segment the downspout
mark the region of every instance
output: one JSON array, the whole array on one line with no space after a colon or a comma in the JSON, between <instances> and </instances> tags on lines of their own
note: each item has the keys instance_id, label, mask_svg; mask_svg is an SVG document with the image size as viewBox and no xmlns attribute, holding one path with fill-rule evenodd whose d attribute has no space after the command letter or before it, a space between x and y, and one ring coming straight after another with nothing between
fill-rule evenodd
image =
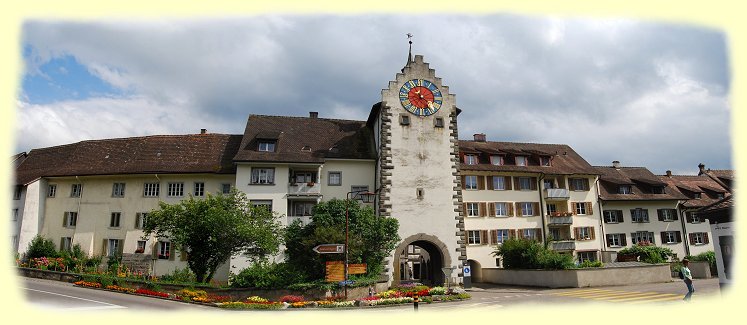
<instances>
[{"instance_id":1,"label":"downspout","mask_svg":"<svg viewBox=\"0 0 747 325\"><path fill-rule=\"evenodd\" d=\"M545 177L545 173L540 173L540 178L539 176L537 183L538 181L537 188L539 189L538 193L540 201L540 205L539 209L542 222L542 228L541 234L542 238L543 246L546 246L548 244L547 239L545 228L546 228L545 219L544 206L545 208L545 201L543 200L542 191L540 184L544 184L542 182Z\"/></svg>"},{"instance_id":2,"label":"downspout","mask_svg":"<svg viewBox=\"0 0 747 325\"><path fill-rule=\"evenodd\" d=\"M605 238L606 240L606 234L604 228L603 199L602 201L601 196L599 182L599 177L597 176L595 183L597 194L598 205L600 213L599 226L600 224L600 244L601 242L600 250L605 252L606 243Z\"/></svg>"},{"instance_id":3,"label":"downspout","mask_svg":"<svg viewBox=\"0 0 747 325\"><path fill-rule=\"evenodd\" d=\"M678 213L680 217L681 222L683 231L682 238L684 245L686 256L690 256L689 237L686 227L686 219L685 212L681 210L682 203L680 200L677 207Z\"/></svg>"}]
</instances>

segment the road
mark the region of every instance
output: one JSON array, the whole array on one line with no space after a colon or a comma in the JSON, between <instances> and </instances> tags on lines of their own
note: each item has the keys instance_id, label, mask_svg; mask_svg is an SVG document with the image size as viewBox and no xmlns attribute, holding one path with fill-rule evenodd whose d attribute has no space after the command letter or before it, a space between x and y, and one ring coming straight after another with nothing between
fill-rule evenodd
<instances>
[{"instance_id":1,"label":"road","mask_svg":"<svg viewBox=\"0 0 747 325\"><path fill-rule=\"evenodd\" d=\"M473 308L488 311L517 307L539 306L546 307L593 303L611 306L622 304L632 306L646 305L651 306L659 306L683 304L682 298L686 290L682 281L674 281L669 283L587 288L556 289L534 288L478 284L468 290L473 299L445 303L419 304L419 311L455 311L466 308ZM28 303L35 307L66 311L107 310L125 309L155 311L186 311L231 312L217 308L160 299L78 287L68 283L30 278L19 277L19 283ZM704 299L717 299L721 296L717 278L695 281L696 292L693 296L694 302ZM385 312L414 310L413 305L379 307L344 310L345 314L357 310L367 312ZM293 310L300 312L304 310Z\"/></svg>"},{"instance_id":2,"label":"road","mask_svg":"<svg viewBox=\"0 0 747 325\"><path fill-rule=\"evenodd\" d=\"M184 303L155 298L125 294L101 290L96 290L78 287L70 283L32 278L18 277L18 282L27 301L33 307L63 311L105 310L126 309L154 311L154 310L165 311L224 311L217 308L194 304Z\"/></svg>"}]
</instances>

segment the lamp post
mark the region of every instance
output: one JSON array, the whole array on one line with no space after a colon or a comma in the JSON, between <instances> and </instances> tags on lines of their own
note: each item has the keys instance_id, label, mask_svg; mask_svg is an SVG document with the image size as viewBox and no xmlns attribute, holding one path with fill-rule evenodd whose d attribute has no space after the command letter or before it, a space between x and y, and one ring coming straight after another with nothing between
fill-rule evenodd
<instances>
[{"instance_id":1,"label":"lamp post","mask_svg":"<svg viewBox=\"0 0 747 325\"><path fill-rule=\"evenodd\" d=\"M349 273L348 272L348 255L349 233L349 200L351 199L351 194L354 194L352 198L361 199L362 201L367 203L371 202L376 193L370 192L367 190L361 190L359 191L352 191L347 193L346 198L345 228L345 232L344 271L344 291L345 301L348 297L347 290Z\"/></svg>"}]
</instances>

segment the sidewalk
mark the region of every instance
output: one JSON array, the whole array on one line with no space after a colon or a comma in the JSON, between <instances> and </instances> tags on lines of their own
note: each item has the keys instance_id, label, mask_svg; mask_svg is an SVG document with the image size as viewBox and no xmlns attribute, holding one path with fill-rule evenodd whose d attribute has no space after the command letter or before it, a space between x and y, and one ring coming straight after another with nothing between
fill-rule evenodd
<instances>
[{"instance_id":1,"label":"sidewalk","mask_svg":"<svg viewBox=\"0 0 747 325\"><path fill-rule=\"evenodd\" d=\"M578 289L580 288L557 288L535 287L520 286L500 284L484 283L472 283L472 287L464 289L469 292L486 292L509 293L536 293L546 291ZM684 290L684 285L681 280L673 277L671 282L643 284L626 285L622 286L610 286L592 287L599 289L626 290L635 291L643 291L678 292ZM698 293L706 294L719 293L719 278L710 278L708 279L695 279L694 284Z\"/></svg>"}]
</instances>

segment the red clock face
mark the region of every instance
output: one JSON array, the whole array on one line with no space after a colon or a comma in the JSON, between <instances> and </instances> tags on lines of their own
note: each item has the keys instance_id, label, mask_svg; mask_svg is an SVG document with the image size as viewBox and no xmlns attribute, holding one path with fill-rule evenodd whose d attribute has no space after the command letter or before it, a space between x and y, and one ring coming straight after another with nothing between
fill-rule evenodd
<instances>
[{"instance_id":1,"label":"red clock face","mask_svg":"<svg viewBox=\"0 0 747 325\"><path fill-rule=\"evenodd\" d=\"M428 107L428 102L434 102L434 96L432 92L427 88L419 86L409 90L408 94L408 98L412 104L412 105L422 109Z\"/></svg>"},{"instance_id":2,"label":"red clock face","mask_svg":"<svg viewBox=\"0 0 747 325\"><path fill-rule=\"evenodd\" d=\"M443 103L443 99L442 94L435 84L427 80L421 79L413 79L404 83L399 92L399 98L403 107L411 113L420 116L428 116L437 112Z\"/></svg>"}]
</instances>

